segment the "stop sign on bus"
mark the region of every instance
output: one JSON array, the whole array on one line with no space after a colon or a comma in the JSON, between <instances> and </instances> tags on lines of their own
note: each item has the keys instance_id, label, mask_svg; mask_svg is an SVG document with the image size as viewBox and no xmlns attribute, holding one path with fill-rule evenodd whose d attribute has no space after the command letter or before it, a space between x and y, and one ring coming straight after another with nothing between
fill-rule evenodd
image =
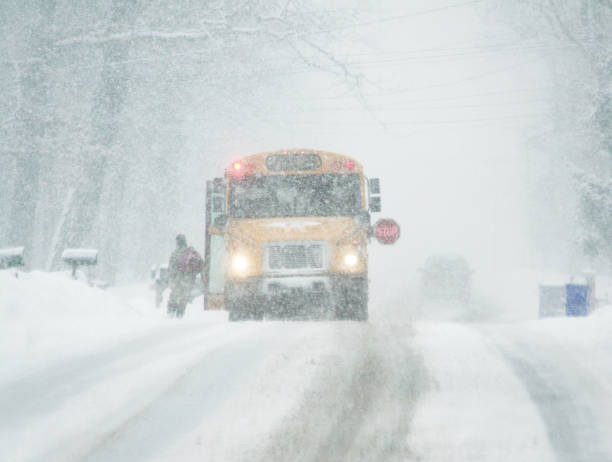
<instances>
[{"instance_id":1,"label":"stop sign on bus","mask_svg":"<svg viewBox=\"0 0 612 462\"><path fill-rule=\"evenodd\" d=\"M374 228L374 234L377 240L382 244L391 244L395 243L398 239L400 235L400 229L399 225L395 220L389 219L380 219L375 223Z\"/></svg>"}]
</instances>

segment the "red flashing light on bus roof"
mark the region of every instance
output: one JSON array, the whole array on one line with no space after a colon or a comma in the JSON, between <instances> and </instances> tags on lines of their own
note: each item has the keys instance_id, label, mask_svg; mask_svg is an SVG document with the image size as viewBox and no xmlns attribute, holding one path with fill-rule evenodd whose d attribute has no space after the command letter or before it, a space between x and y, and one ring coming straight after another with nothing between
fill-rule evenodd
<instances>
[{"instance_id":1,"label":"red flashing light on bus roof","mask_svg":"<svg viewBox=\"0 0 612 462\"><path fill-rule=\"evenodd\" d=\"M352 170L354 167L354 162L351 160L347 160L344 165L346 169Z\"/></svg>"}]
</instances>

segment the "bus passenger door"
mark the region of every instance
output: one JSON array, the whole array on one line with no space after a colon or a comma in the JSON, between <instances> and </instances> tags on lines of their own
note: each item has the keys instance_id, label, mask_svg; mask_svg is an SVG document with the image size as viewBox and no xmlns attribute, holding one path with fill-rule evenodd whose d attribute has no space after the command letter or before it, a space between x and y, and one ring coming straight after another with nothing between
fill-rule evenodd
<instances>
[{"instance_id":1,"label":"bus passenger door","mask_svg":"<svg viewBox=\"0 0 612 462\"><path fill-rule=\"evenodd\" d=\"M221 215L225 214L225 186L223 178L215 178L214 180L206 182L206 206L205 239L205 279L206 283L205 292L205 309L218 309L223 308L224 278L225 250L224 234L220 231L211 229L215 219Z\"/></svg>"}]
</instances>

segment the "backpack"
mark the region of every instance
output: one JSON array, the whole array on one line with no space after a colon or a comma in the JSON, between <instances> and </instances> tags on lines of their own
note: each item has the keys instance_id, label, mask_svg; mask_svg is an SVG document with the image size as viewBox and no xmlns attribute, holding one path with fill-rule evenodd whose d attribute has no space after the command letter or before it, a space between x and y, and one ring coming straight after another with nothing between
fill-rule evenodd
<instances>
[{"instance_id":1,"label":"backpack","mask_svg":"<svg viewBox=\"0 0 612 462\"><path fill-rule=\"evenodd\" d=\"M203 261L201 257L197 251L193 247L189 247L180 255L178 263L178 270L182 273L193 274L197 274L201 272L203 265Z\"/></svg>"}]
</instances>

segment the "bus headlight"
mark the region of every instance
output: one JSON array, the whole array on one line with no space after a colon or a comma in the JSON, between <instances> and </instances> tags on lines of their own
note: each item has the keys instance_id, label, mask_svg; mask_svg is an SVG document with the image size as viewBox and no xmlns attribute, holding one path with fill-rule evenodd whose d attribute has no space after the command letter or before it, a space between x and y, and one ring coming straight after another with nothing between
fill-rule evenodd
<instances>
[{"instance_id":1,"label":"bus headlight","mask_svg":"<svg viewBox=\"0 0 612 462\"><path fill-rule=\"evenodd\" d=\"M345 265L350 267L354 266L358 263L359 259L357 254L353 252L349 252L351 253L347 253L344 257L344 261Z\"/></svg>"},{"instance_id":2,"label":"bus headlight","mask_svg":"<svg viewBox=\"0 0 612 462\"><path fill-rule=\"evenodd\" d=\"M240 274L244 273L247 269L249 265L249 261L247 257L243 255L234 255L231 262L232 269L235 273Z\"/></svg>"}]
</instances>

